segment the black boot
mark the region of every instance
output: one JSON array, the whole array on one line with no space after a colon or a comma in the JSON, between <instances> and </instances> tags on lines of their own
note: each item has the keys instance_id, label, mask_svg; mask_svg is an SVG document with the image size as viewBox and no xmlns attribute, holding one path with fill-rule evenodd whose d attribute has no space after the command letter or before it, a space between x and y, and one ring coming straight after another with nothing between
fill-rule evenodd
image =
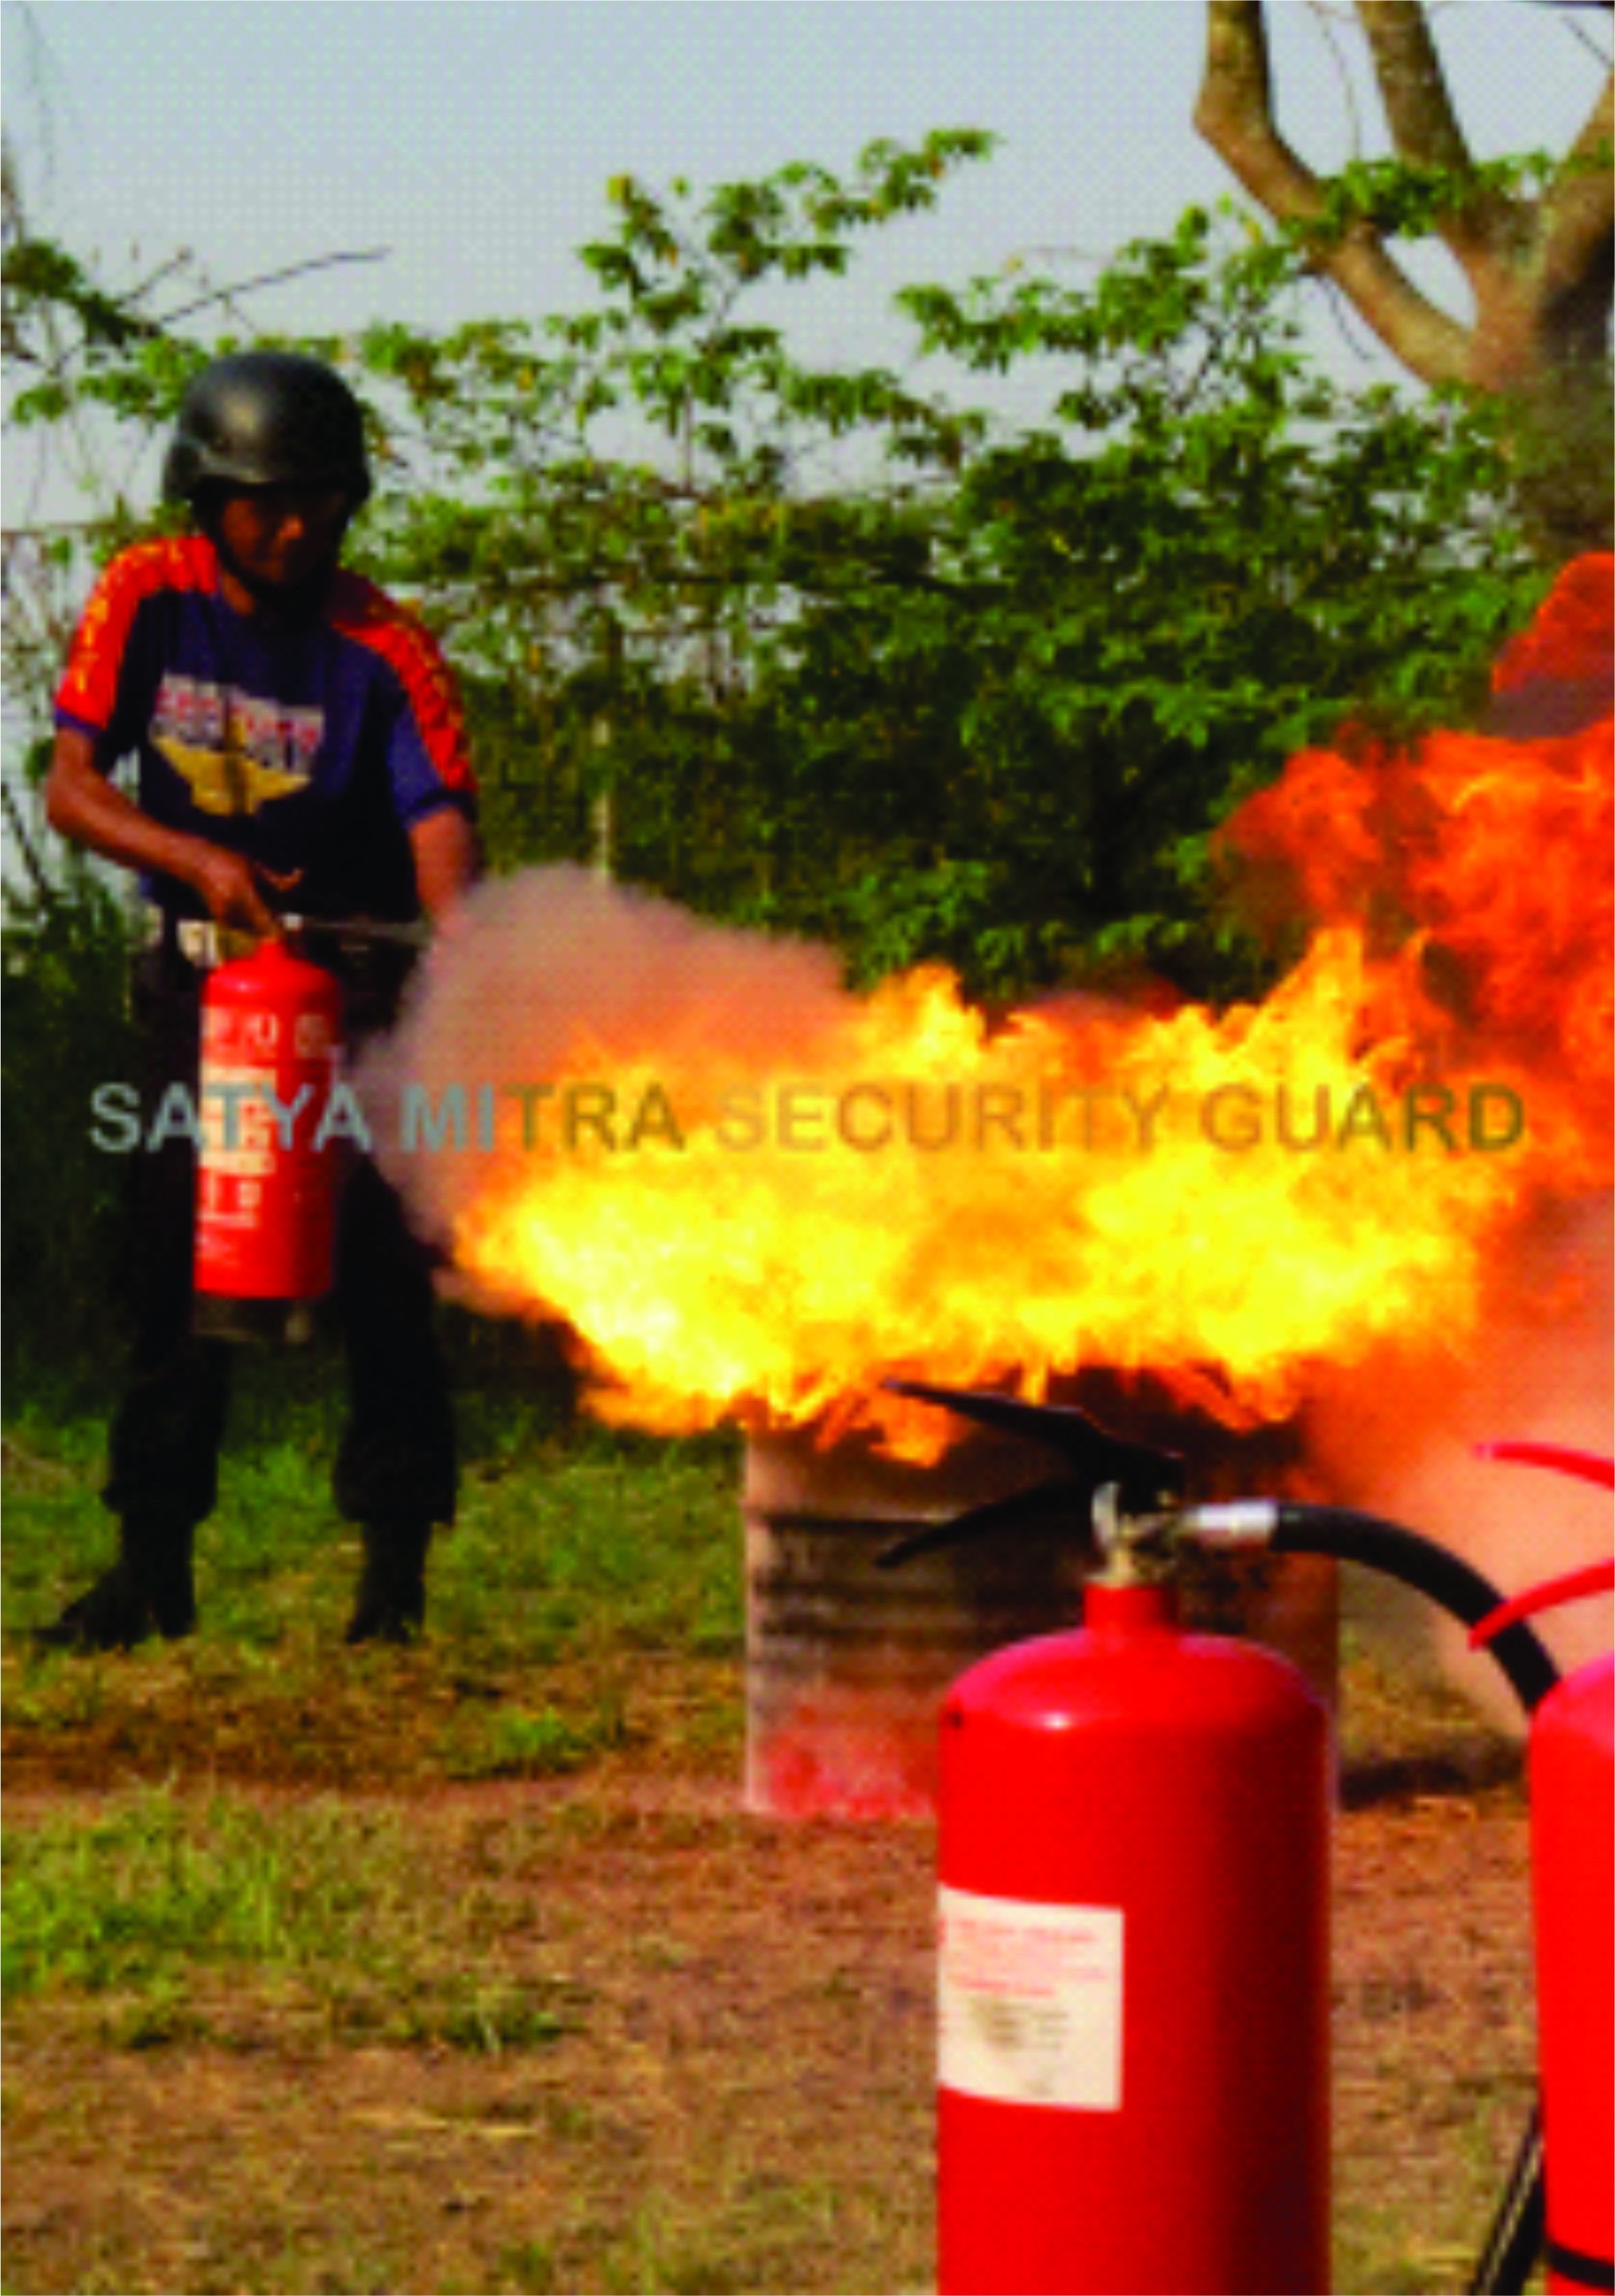
<instances>
[{"instance_id":1,"label":"black boot","mask_svg":"<svg viewBox=\"0 0 1615 2296\"><path fill-rule=\"evenodd\" d=\"M127 1651L156 1633L174 1640L193 1633L196 1619L193 1574L193 1526L130 1517L121 1524L119 1559L86 1593L68 1605L56 1622L37 1630L34 1639L43 1647L89 1652Z\"/></svg>"},{"instance_id":2,"label":"black boot","mask_svg":"<svg viewBox=\"0 0 1615 2296\"><path fill-rule=\"evenodd\" d=\"M390 1519L362 1527L365 1561L355 1607L344 1636L349 1645L373 1641L402 1645L414 1642L422 1629L425 1606L424 1565L432 1531L430 1522Z\"/></svg>"}]
</instances>

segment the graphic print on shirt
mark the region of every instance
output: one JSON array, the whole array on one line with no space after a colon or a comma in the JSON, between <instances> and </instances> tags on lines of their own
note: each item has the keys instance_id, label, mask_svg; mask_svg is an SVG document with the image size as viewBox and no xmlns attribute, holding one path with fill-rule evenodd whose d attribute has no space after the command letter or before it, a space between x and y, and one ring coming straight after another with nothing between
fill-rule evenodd
<instances>
[{"instance_id":1,"label":"graphic print on shirt","mask_svg":"<svg viewBox=\"0 0 1615 2296\"><path fill-rule=\"evenodd\" d=\"M193 803L200 811L217 816L254 815L266 804L305 789L310 781L324 728L324 712L317 708L294 707L247 696L233 689L171 673L164 676L155 701L150 733L152 744L189 786Z\"/></svg>"}]
</instances>

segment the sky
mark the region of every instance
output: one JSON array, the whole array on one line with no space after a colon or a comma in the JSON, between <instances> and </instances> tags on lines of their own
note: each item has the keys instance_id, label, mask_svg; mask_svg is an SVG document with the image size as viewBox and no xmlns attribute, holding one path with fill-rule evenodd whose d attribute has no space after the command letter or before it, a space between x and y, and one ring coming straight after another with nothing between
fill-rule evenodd
<instances>
[{"instance_id":1,"label":"sky","mask_svg":"<svg viewBox=\"0 0 1615 2296\"><path fill-rule=\"evenodd\" d=\"M947 370L913 370L911 335L889 310L896 288L925 281L957 284L1014 262L1078 277L1134 237L1167 232L1187 205L1231 196L1232 178L1190 125L1205 41L1203 0L2 0L6 135L35 228L90 258L114 285L146 279L183 251L215 287L292 269L299 275L244 298L247 327L294 336L355 332L379 319L442 330L476 318L535 318L594 299L576 247L609 230L608 180L735 182L805 158L841 173L873 138L913 143L942 126L988 128L1002 140L992 160L961 168L933 210L868 234L849 278L783 290L749 316L786 325L798 357L831 365L897 365L920 390L955 390ZM1580 127L1599 87L1601 19L1517 0L1436 0L1434 17L1457 106L1478 153L1563 149ZM1275 73L1283 131L1320 171L1385 148L1379 108L1344 0L1271 0ZM7 524L77 519L104 505L109 481L135 499L155 488L161 442L121 442L93 425L85 437L102 482L86 496L62 450L28 432L5 442ZM1312 335L1320 357L1348 382L1400 376L1364 331L1320 299ZM1049 379L1033 367L996 384L965 377L957 398L1030 417L1045 413ZM1420 276L1463 316L1463 283L1436 253ZM152 298L160 317L196 292L190 273ZM188 322L204 342L232 328L223 311ZM376 250L373 262L327 259Z\"/></svg>"},{"instance_id":2,"label":"sky","mask_svg":"<svg viewBox=\"0 0 1615 2296\"><path fill-rule=\"evenodd\" d=\"M134 278L184 248L221 284L348 250L386 249L383 260L330 267L252 297L258 323L286 332L341 332L381 316L437 328L475 317L533 316L588 299L573 249L603 226L608 177L734 181L807 157L840 170L873 137L915 140L939 126L986 127L1004 139L994 160L963 170L935 214L883 232L840 303L811 289L827 352L862 355L893 286L922 277L955 281L1019 258L1099 259L1132 235L1166 230L1186 204L1226 195L1231 180L1189 126L1204 41L1199 0L4 0L8 128L39 226ZM1569 18L1519 0L1447 0L1436 17L1461 112L1481 153L1565 144L1590 107L1600 78L1585 12ZM1285 130L1315 166L1383 148L1377 106L1360 73L1359 42L1339 0L1278 0L1274 15L1276 76Z\"/></svg>"}]
</instances>

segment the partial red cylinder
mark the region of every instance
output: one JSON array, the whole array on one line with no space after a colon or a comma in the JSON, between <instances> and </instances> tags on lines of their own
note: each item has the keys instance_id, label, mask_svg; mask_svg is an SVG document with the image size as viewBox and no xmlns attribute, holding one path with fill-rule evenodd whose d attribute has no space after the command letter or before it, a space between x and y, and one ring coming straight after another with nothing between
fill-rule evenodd
<instances>
[{"instance_id":1,"label":"partial red cylinder","mask_svg":"<svg viewBox=\"0 0 1615 2296\"><path fill-rule=\"evenodd\" d=\"M1615 1653L1584 1666L1550 1692L1536 1713L1529 1755L1539 2041L1545 2167L1548 2288L1563 2295L1615 2286Z\"/></svg>"},{"instance_id":2,"label":"partial red cylinder","mask_svg":"<svg viewBox=\"0 0 1615 2296\"><path fill-rule=\"evenodd\" d=\"M200 1095L203 1146L198 1159L194 1279L198 1294L235 1301L312 1302L329 1292L332 1282L338 1143L320 1138L340 1037L341 994L332 974L273 939L209 975L202 1001Z\"/></svg>"},{"instance_id":3,"label":"partial red cylinder","mask_svg":"<svg viewBox=\"0 0 1615 2296\"><path fill-rule=\"evenodd\" d=\"M1554 2296L1576 2296L1615 2286L1615 1653L1607 1653L1560 1681L1535 1710L1529 1755L1539 2062L1545 2159L1547 2286ZM1570 1600L1615 1588L1615 1562L1604 1560L1537 1586L1502 1605L1472 1632L1471 1644L1482 1645L1508 1625ZM1492 1446L1492 1456L1521 1457L1605 1481L1611 1463L1545 1447Z\"/></svg>"},{"instance_id":4,"label":"partial red cylinder","mask_svg":"<svg viewBox=\"0 0 1615 2296\"><path fill-rule=\"evenodd\" d=\"M1329 2274L1329 1842L1332 1767L1328 1714L1295 1667L1234 1638L1183 1635L1171 1587L1088 1587L1083 1629L1006 1649L967 1673L950 1693L940 1726L939 2262L942 2296L1260 2296L1325 2291Z\"/></svg>"}]
</instances>

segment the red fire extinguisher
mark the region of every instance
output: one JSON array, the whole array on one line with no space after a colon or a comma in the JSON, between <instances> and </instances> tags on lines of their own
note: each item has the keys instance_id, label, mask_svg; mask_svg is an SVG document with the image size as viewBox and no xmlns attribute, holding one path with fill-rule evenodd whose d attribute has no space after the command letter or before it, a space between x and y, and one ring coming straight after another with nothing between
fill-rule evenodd
<instances>
[{"instance_id":1,"label":"red fire extinguisher","mask_svg":"<svg viewBox=\"0 0 1615 2296\"><path fill-rule=\"evenodd\" d=\"M957 1683L943 1711L940 1786L939 2263L943 2296L963 2292L1310 2292L1328 2287L1328 1720L1321 1702L1289 1662L1246 1644L1179 1631L1172 1585L1088 1583L1082 1630L1025 1643L984 1661Z\"/></svg>"},{"instance_id":2,"label":"red fire extinguisher","mask_svg":"<svg viewBox=\"0 0 1615 2296\"><path fill-rule=\"evenodd\" d=\"M1547 2286L1559 2296L1615 2287L1615 1652L1582 1665L1549 1692L1534 1711L1529 1755L1541 2106L1545 2161ZM1513 1623L1558 1603L1615 1588L1615 1562L1605 1562L1564 1575L1513 1598L1472 1631L1472 1643L1483 1644ZM1539 1447L1493 1446L1492 1456L1522 1459L1608 1483L1611 1463Z\"/></svg>"},{"instance_id":3,"label":"red fire extinguisher","mask_svg":"<svg viewBox=\"0 0 1615 2296\"><path fill-rule=\"evenodd\" d=\"M323 1136L322 1127L340 1042L341 991L333 976L274 938L249 955L220 966L208 977L202 1002L200 1092L203 1146L198 1159L194 1279L200 1328L234 1336L284 1326L287 1308L316 1301L331 1289L333 1273L337 1141Z\"/></svg>"},{"instance_id":4,"label":"red fire extinguisher","mask_svg":"<svg viewBox=\"0 0 1615 2296\"><path fill-rule=\"evenodd\" d=\"M943 1707L939 1793L938 2260L942 2296L1218 2296L1323 2292L1329 2276L1329 1849L1332 1772L1328 1712L1296 1667L1250 1644L1181 1630L1169 1552L1145 1556L1123 1529L1168 1505L1182 1486L1178 1460L1111 1436L1083 1414L903 1383L901 1390L1035 1437L1066 1457L1073 1477L904 1540L883 1562L997 1527L1029 1506L1084 1516L1092 1505L1118 1534L1106 1568L1086 1584L1083 1627L1000 1651L962 1677Z\"/></svg>"}]
</instances>

